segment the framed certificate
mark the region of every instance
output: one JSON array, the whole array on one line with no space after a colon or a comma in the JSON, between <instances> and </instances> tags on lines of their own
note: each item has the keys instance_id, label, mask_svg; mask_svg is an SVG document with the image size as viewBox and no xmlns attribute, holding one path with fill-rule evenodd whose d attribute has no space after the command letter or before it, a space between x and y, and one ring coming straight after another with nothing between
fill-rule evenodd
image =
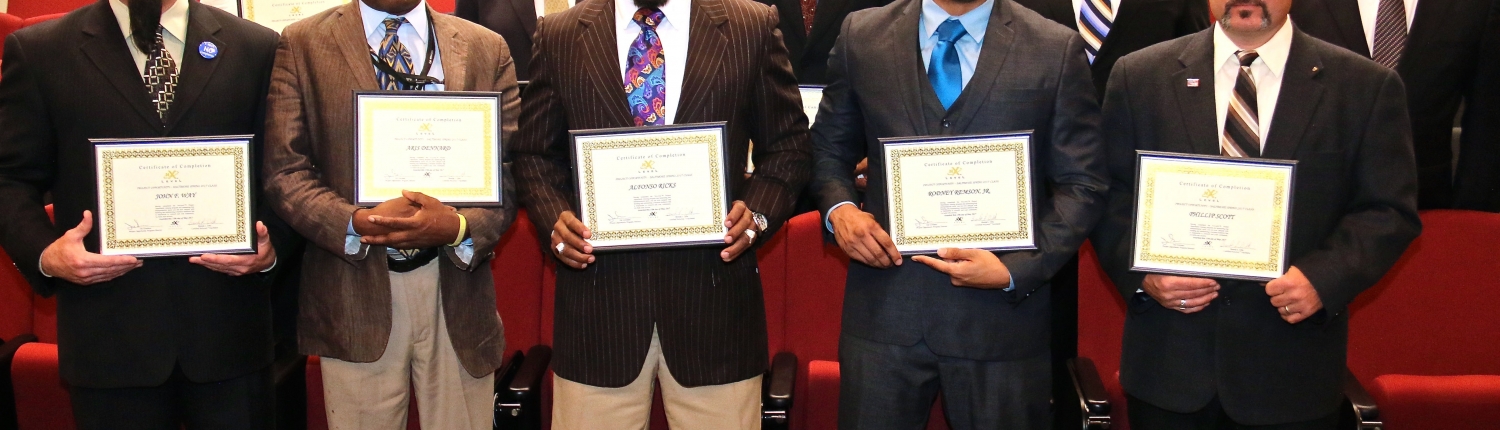
<instances>
[{"instance_id":1,"label":"framed certificate","mask_svg":"<svg viewBox=\"0 0 1500 430\"><path fill-rule=\"evenodd\" d=\"M1257 158L1237 158L1138 151L1138 170L1131 269L1137 271L1205 277L1266 281L1277 278L1285 272L1287 264L1286 250L1295 175L1295 161Z\"/></svg>"},{"instance_id":2,"label":"framed certificate","mask_svg":"<svg viewBox=\"0 0 1500 430\"><path fill-rule=\"evenodd\" d=\"M814 123L821 103L824 86L812 85L801 85L799 88L804 112L807 116L810 126Z\"/></svg>"},{"instance_id":3,"label":"framed certificate","mask_svg":"<svg viewBox=\"0 0 1500 430\"><path fill-rule=\"evenodd\" d=\"M238 136L146 139L93 139L98 196L99 253L105 255L129 255L144 257L245 253L255 251L255 230L253 224L252 136Z\"/></svg>"},{"instance_id":4,"label":"framed certificate","mask_svg":"<svg viewBox=\"0 0 1500 430\"><path fill-rule=\"evenodd\" d=\"M592 232L590 242L596 250L613 250L723 244L727 229L724 224L729 207L725 149L725 123L571 131L576 184L580 194L580 219Z\"/></svg>"},{"instance_id":5,"label":"framed certificate","mask_svg":"<svg viewBox=\"0 0 1500 430\"><path fill-rule=\"evenodd\" d=\"M881 139L887 176L886 190L891 237L898 250L904 255L932 253L941 248L969 248L996 251L1005 250L1034 249L1030 145L1031 131L1014 133L970 136Z\"/></svg>"},{"instance_id":6,"label":"framed certificate","mask_svg":"<svg viewBox=\"0 0 1500 430\"><path fill-rule=\"evenodd\" d=\"M394 92L355 92L356 134L355 205L373 206L400 196L403 190L419 191L455 207L500 206L502 202L501 173L501 105L499 93L398 91Z\"/></svg>"},{"instance_id":7,"label":"framed certificate","mask_svg":"<svg viewBox=\"0 0 1500 430\"><path fill-rule=\"evenodd\" d=\"M295 22L333 7L345 4L350 0L238 0L239 14L242 18L265 26L279 33L287 26ZM228 0L214 0L218 1L230 1Z\"/></svg>"}]
</instances>

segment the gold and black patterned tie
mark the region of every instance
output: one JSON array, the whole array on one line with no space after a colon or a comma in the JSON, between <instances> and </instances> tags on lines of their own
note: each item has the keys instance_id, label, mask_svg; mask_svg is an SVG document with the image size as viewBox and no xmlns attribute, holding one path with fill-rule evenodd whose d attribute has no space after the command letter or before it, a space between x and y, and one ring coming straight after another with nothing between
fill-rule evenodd
<instances>
[{"instance_id":1,"label":"gold and black patterned tie","mask_svg":"<svg viewBox=\"0 0 1500 430\"><path fill-rule=\"evenodd\" d=\"M378 54L393 70L402 73L412 73L413 63L410 53L397 35L398 29L407 22L405 18L391 17L382 21L387 33L382 40ZM402 89L401 81L394 76L390 76L383 72L377 70L377 78L383 90L398 90Z\"/></svg>"},{"instance_id":2,"label":"gold and black patterned tie","mask_svg":"<svg viewBox=\"0 0 1500 430\"><path fill-rule=\"evenodd\" d=\"M1253 49L1236 52L1240 64L1237 78L1231 94L1228 112L1226 116L1223 135L1221 141L1221 155L1233 157L1260 157L1260 145L1257 90L1250 66L1259 56Z\"/></svg>"},{"instance_id":3,"label":"gold and black patterned tie","mask_svg":"<svg viewBox=\"0 0 1500 430\"><path fill-rule=\"evenodd\" d=\"M170 106L173 101L178 79L177 64L165 47L163 36L164 27L159 27L156 32L154 48L150 51L143 76L148 92L161 121L165 124Z\"/></svg>"}]
</instances>

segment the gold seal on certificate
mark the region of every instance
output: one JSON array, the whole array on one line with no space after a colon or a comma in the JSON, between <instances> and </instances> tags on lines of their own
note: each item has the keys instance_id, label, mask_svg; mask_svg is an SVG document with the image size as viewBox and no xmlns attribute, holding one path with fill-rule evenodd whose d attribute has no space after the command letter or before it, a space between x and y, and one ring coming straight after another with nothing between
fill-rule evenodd
<instances>
[{"instance_id":1,"label":"gold seal on certificate","mask_svg":"<svg viewBox=\"0 0 1500 430\"><path fill-rule=\"evenodd\" d=\"M800 85L799 89L804 111L808 119L809 125L812 125L815 121L822 98L822 93L825 86L809 85Z\"/></svg>"},{"instance_id":2,"label":"gold seal on certificate","mask_svg":"<svg viewBox=\"0 0 1500 430\"><path fill-rule=\"evenodd\" d=\"M94 145L98 196L99 253L105 255L131 255L141 257L255 252L252 201L255 191L252 187L251 136L234 136L149 139L91 139Z\"/></svg>"},{"instance_id":3,"label":"gold seal on certificate","mask_svg":"<svg viewBox=\"0 0 1500 430\"><path fill-rule=\"evenodd\" d=\"M941 248L965 248L991 250L1034 249L1030 165L1031 132L988 135L881 139L887 176L886 190L889 215L888 224L893 242L902 254L932 253Z\"/></svg>"},{"instance_id":4,"label":"gold seal on certificate","mask_svg":"<svg viewBox=\"0 0 1500 430\"><path fill-rule=\"evenodd\" d=\"M1255 158L1234 158L1139 151L1137 193L1131 270L1137 271L1206 277L1266 281L1280 277L1286 269L1286 249L1296 161Z\"/></svg>"},{"instance_id":5,"label":"gold seal on certificate","mask_svg":"<svg viewBox=\"0 0 1500 430\"><path fill-rule=\"evenodd\" d=\"M360 92L355 95L356 119L356 154L355 205L373 206L400 196L403 190L422 192L447 204L460 207L500 206L502 202L501 173L500 93L407 91L403 92Z\"/></svg>"},{"instance_id":6,"label":"gold seal on certificate","mask_svg":"<svg viewBox=\"0 0 1500 430\"><path fill-rule=\"evenodd\" d=\"M295 22L333 7L348 3L351 0L239 0L239 15L243 18L269 28L279 33L287 26Z\"/></svg>"},{"instance_id":7,"label":"gold seal on certificate","mask_svg":"<svg viewBox=\"0 0 1500 430\"><path fill-rule=\"evenodd\" d=\"M702 124L575 131L571 132L577 185L580 195L580 220L593 232L589 241L596 250L608 250L717 244L723 245L727 229L724 224L728 209L725 152L725 122Z\"/></svg>"}]
</instances>

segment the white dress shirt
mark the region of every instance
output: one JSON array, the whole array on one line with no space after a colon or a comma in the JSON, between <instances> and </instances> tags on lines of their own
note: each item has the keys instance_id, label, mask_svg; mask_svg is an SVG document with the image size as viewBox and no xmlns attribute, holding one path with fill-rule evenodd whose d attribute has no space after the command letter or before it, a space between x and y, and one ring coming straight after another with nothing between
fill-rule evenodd
<instances>
[{"instance_id":1,"label":"white dress shirt","mask_svg":"<svg viewBox=\"0 0 1500 430\"><path fill-rule=\"evenodd\" d=\"M1268 42L1254 49L1259 54L1257 59L1252 63L1251 72L1256 85L1260 144L1262 152L1274 118L1274 113L1292 41L1293 31L1292 22L1289 18ZM1234 86L1238 76L1240 63L1236 53L1242 49L1228 38L1216 22L1214 29L1214 45L1213 58L1219 59L1219 67L1214 77L1215 102L1218 134L1222 140L1225 123Z\"/></svg>"},{"instance_id":2,"label":"white dress shirt","mask_svg":"<svg viewBox=\"0 0 1500 430\"><path fill-rule=\"evenodd\" d=\"M429 28L426 1L422 0L413 10L404 15L397 16L375 10L362 1L357 1L370 49L378 53L386 31L383 21L390 17L405 17L407 22L397 29L397 37L409 52L412 62L412 74L421 74L426 59ZM444 76L441 60L441 45L435 48L434 59L431 70L425 75L442 80ZM446 86L442 84L429 84L424 89L430 91L443 91ZM371 74L375 72L374 64L370 64Z\"/></svg>"},{"instance_id":3,"label":"white dress shirt","mask_svg":"<svg viewBox=\"0 0 1500 430\"><path fill-rule=\"evenodd\" d=\"M546 15L545 7L546 0L534 0L534 4L537 17L542 17ZM569 8L576 6L577 0L565 0ZM622 85L623 87L623 80Z\"/></svg>"},{"instance_id":4,"label":"white dress shirt","mask_svg":"<svg viewBox=\"0 0 1500 430\"><path fill-rule=\"evenodd\" d=\"M179 70L183 61L188 21L189 0L177 0L173 5L163 12L160 23L164 29L163 40L168 52L172 57ZM138 48L133 38L133 30L130 24L130 16L128 6L118 0L110 0L109 5L123 33L127 47L134 61L139 73L144 74L149 55Z\"/></svg>"},{"instance_id":5,"label":"white dress shirt","mask_svg":"<svg viewBox=\"0 0 1500 430\"><path fill-rule=\"evenodd\" d=\"M1366 40L1368 48L1373 56L1374 46L1374 37L1376 29L1376 22L1378 14L1378 7L1380 0L1358 0L1358 6L1363 30ZM1419 0L1403 0L1405 8L1406 23L1406 27L1409 33L1417 5Z\"/></svg>"},{"instance_id":6,"label":"white dress shirt","mask_svg":"<svg viewBox=\"0 0 1500 430\"><path fill-rule=\"evenodd\" d=\"M670 0L660 8L664 16L662 22L656 28L662 47L666 63L664 71L666 94L664 107L666 125L674 124L685 70L688 46L691 14L691 0ZM641 26L633 21L633 17L640 8L628 0L615 0L616 37L621 74L616 83L620 91L624 92L624 77L629 69L628 57L631 45L642 31Z\"/></svg>"}]
</instances>

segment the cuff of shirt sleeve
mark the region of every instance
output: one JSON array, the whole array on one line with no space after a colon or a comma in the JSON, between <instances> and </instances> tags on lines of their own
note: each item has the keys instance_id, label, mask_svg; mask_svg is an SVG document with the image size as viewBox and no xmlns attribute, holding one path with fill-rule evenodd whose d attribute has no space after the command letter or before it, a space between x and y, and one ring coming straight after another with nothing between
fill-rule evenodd
<instances>
[{"instance_id":1,"label":"cuff of shirt sleeve","mask_svg":"<svg viewBox=\"0 0 1500 430\"><path fill-rule=\"evenodd\" d=\"M850 205L855 204L851 201L845 201L835 205L828 210L825 219L825 227L830 233L834 233L831 223L831 214L837 209L845 205Z\"/></svg>"},{"instance_id":2,"label":"cuff of shirt sleeve","mask_svg":"<svg viewBox=\"0 0 1500 430\"><path fill-rule=\"evenodd\" d=\"M45 277L49 278L53 278L53 276L45 272L44 268L42 264L42 260L39 256L38 263L38 269L41 274Z\"/></svg>"},{"instance_id":3,"label":"cuff of shirt sleeve","mask_svg":"<svg viewBox=\"0 0 1500 430\"><path fill-rule=\"evenodd\" d=\"M259 272L262 273L266 273L271 271L276 267L279 262L279 257L275 257L277 258L273 258L273 264L269 266L265 269Z\"/></svg>"}]
</instances>

